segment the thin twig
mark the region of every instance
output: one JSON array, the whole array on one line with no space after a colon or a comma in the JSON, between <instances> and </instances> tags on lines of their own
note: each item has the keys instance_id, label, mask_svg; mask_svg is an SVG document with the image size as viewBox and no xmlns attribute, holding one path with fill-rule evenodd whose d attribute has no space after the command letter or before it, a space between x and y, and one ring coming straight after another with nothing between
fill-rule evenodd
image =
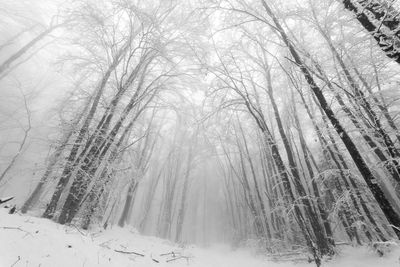
<instances>
[{"instance_id":1,"label":"thin twig","mask_svg":"<svg viewBox=\"0 0 400 267\"><path fill-rule=\"evenodd\" d=\"M29 232L20 228L21 227L10 227L4 226L6 227L0 227L1 229L12 230L18 230L26 233L31 235L33 234Z\"/></svg>"},{"instance_id":2,"label":"thin twig","mask_svg":"<svg viewBox=\"0 0 400 267\"><path fill-rule=\"evenodd\" d=\"M144 255L136 252L130 251L125 251L117 250L113 250L116 252L126 254L132 254L137 255L142 257L146 256Z\"/></svg>"},{"instance_id":3,"label":"thin twig","mask_svg":"<svg viewBox=\"0 0 400 267\"><path fill-rule=\"evenodd\" d=\"M11 266L12 267L16 265L21 259L21 258L19 255L18 258Z\"/></svg>"}]
</instances>

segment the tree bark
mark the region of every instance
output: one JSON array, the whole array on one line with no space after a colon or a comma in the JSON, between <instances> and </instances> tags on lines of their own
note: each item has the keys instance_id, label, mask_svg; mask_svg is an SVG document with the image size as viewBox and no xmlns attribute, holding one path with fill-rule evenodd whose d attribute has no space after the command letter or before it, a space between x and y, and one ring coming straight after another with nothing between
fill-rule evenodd
<instances>
[{"instance_id":1,"label":"tree bark","mask_svg":"<svg viewBox=\"0 0 400 267\"><path fill-rule=\"evenodd\" d=\"M294 60L303 74L305 79L313 92L332 125L342 140L357 167L365 181L388 220L394 227L393 228L399 238L400 238L400 216L397 214L379 186L376 179L362 157L356 146L335 115L333 111L323 95L322 91L316 83L314 79L297 52L289 38L272 11L267 4L265 0L261 0L264 7L269 16L271 17L278 33L290 52Z\"/></svg>"},{"instance_id":2,"label":"tree bark","mask_svg":"<svg viewBox=\"0 0 400 267\"><path fill-rule=\"evenodd\" d=\"M355 15L359 23L370 33L384 53L391 59L400 64L400 33L399 29L400 19L398 12L392 12L393 16L386 16L387 12L380 2L374 0L370 1L360 0L342 0L344 7ZM371 19L370 15L374 16L374 20ZM387 28L384 30L381 28L383 27Z\"/></svg>"}]
</instances>

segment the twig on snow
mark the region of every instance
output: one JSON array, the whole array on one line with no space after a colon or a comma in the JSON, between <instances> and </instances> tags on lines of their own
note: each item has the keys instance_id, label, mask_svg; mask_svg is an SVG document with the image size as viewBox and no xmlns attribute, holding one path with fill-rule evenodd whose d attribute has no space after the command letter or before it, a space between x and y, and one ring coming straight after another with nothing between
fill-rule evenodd
<instances>
[{"instance_id":1,"label":"twig on snow","mask_svg":"<svg viewBox=\"0 0 400 267\"><path fill-rule=\"evenodd\" d=\"M19 255L18 258L11 266L12 267L16 265L21 259L21 258Z\"/></svg>"},{"instance_id":2,"label":"twig on snow","mask_svg":"<svg viewBox=\"0 0 400 267\"><path fill-rule=\"evenodd\" d=\"M133 254L139 256L144 257L145 255L135 252L131 251L125 251L117 250L113 250L116 252L126 254Z\"/></svg>"},{"instance_id":3,"label":"twig on snow","mask_svg":"<svg viewBox=\"0 0 400 267\"><path fill-rule=\"evenodd\" d=\"M26 233L30 235L31 235L33 234L29 232L20 228L21 227L13 227L3 226L5 227L0 227L1 229L12 230L18 230Z\"/></svg>"},{"instance_id":4,"label":"twig on snow","mask_svg":"<svg viewBox=\"0 0 400 267\"><path fill-rule=\"evenodd\" d=\"M178 252L176 252L172 251L172 252L160 254L160 256L165 256L172 255L173 258L174 256L174 258L178 256L179 255L181 254Z\"/></svg>"},{"instance_id":5,"label":"twig on snow","mask_svg":"<svg viewBox=\"0 0 400 267\"><path fill-rule=\"evenodd\" d=\"M7 197L5 198L1 198L0 200L0 204L2 204L7 202L15 198L13 197Z\"/></svg>"},{"instance_id":6,"label":"twig on snow","mask_svg":"<svg viewBox=\"0 0 400 267\"><path fill-rule=\"evenodd\" d=\"M87 236L87 234L83 232L79 229L80 228L75 225L76 224L71 224L71 226L73 226L81 235L86 236Z\"/></svg>"},{"instance_id":7,"label":"twig on snow","mask_svg":"<svg viewBox=\"0 0 400 267\"><path fill-rule=\"evenodd\" d=\"M167 260L166 261L166 262L170 262L180 259L186 259L187 263L189 263L189 260L190 258L186 256L181 256Z\"/></svg>"}]
</instances>

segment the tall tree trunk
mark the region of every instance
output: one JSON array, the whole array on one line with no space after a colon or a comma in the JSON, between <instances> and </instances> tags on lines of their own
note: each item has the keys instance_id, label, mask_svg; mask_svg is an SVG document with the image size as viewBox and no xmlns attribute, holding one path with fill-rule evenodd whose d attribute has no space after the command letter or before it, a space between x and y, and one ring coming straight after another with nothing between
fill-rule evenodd
<instances>
[{"instance_id":1,"label":"tall tree trunk","mask_svg":"<svg viewBox=\"0 0 400 267\"><path fill-rule=\"evenodd\" d=\"M356 210L360 217L363 222L366 221L352 192L354 191L368 219L373 226L373 229L378 236L381 241L387 241L387 240L378 226L375 220L372 216L370 211L366 204L366 202L361 194L357 185L354 180L351 176L351 174L346 175L341 176L344 183L345 187L350 193L350 197ZM339 160L341 165L346 170L350 170L350 169L344 158L340 152L337 144L334 138L328 128L328 136L335 152L335 153ZM323 117L324 122L327 126L327 122L324 116L323 111L320 106L316 103L318 106ZM368 230L365 231L368 240L372 241L372 237Z\"/></svg>"},{"instance_id":2,"label":"tall tree trunk","mask_svg":"<svg viewBox=\"0 0 400 267\"><path fill-rule=\"evenodd\" d=\"M310 158L313 155L308 153L307 145L302 130L297 113L296 104L293 98L293 115L296 127L299 134L299 139L303 154L306 165L309 173L314 194L316 198L317 205L319 213L321 216L323 223L326 235L330 244L334 246L334 242L332 229L330 223L328 219L328 215L323 204L321 197L319 188L316 182L316 177L314 173ZM293 97L293 91L292 93L292 99Z\"/></svg>"},{"instance_id":3,"label":"tall tree trunk","mask_svg":"<svg viewBox=\"0 0 400 267\"><path fill-rule=\"evenodd\" d=\"M302 93L299 89L298 91L300 96L307 113L311 120L313 124L314 128L319 140L325 157L327 161L330 159L334 161L335 164L339 171L340 177L344 180L346 175L343 170L342 167L336 157L340 152L339 150L333 152L333 151L322 133L322 131L318 125L315 118ZM354 226L355 221L353 217L350 213L350 207L345 202L344 206L344 210L340 209L339 208L338 215L344 227L346 232L351 240L356 239L358 245L362 245L360 240L356 229ZM331 192L331 187L327 186L330 199L332 203L336 203L336 198ZM319 169L311 152L309 152L310 158L317 170ZM341 193L343 191L339 183L335 177L335 185ZM351 196L353 203L357 210L357 203L353 197Z\"/></svg>"},{"instance_id":4,"label":"tall tree trunk","mask_svg":"<svg viewBox=\"0 0 400 267\"><path fill-rule=\"evenodd\" d=\"M386 56L400 64L400 49L399 45L400 41L400 30L399 32L400 18L397 11L395 11L388 15L388 10L381 4L383 3L376 0L367 1L363 0L342 0L345 8L354 14L359 23L369 32L386 55ZM382 27L386 27L385 31Z\"/></svg>"},{"instance_id":5,"label":"tall tree trunk","mask_svg":"<svg viewBox=\"0 0 400 267\"><path fill-rule=\"evenodd\" d=\"M352 61L354 71L362 83L365 89L368 91L369 95L373 100L375 104L379 109L385 118L388 123L390 127L394 132L398 142L400 142L400 135L399 130L396 125L385 103L381 101L377 98L370 85L365 78L360 72L353 62ZM350 60L351 60L350 56L348 56Z\"/></svg>"},{"instance_id":6,"label":"tall tree trunk","mask_svg":"<svg viewBox=\"0 0 400 267\"><path fill-rule=\"evenodd\" d=\"M48 180L54 169L54 168L59 161L62 154L75 130L74 128L70 128L67 132L63 137L61 143L54 152L50 159L49 163L47 165L45 173L43 175L33 191L21 208L21 213L25 213L35 205L41 196L45 185L48 181ZM73 121L72 125L78 125L87 111L90 105L91 99L90 97L89 102L85 103L83 111L79 113L77 117Z\"/></svg>"},{"instance_id":7,"label":"tall tree trunk","mask_svg":"<svg viewBox=\"0 0 400 267\"><path fill-rule=\"evenodd\" d=\"M313 92L332 125L342 140L365 181L388 220L393 225L394 230L400 239L400 216L397 214L379 186L376 179L362 157L356 146L335 115L333 111L323 95L322 91L316 83L297 52L289 38L265 0L261 0L264 7L269 16L271 17L276 28L276 30L287 47L293 58L303 74L305 79Z\"/></svg>"},{"instance_id":8,"label":"tall tree trunk","mask_svg":"<svg viewBox=\"0 0 400 267\"><path fill-rule=\"evenodd\" d=\"M392 163L393 161L396 167L400 164L394 159L400 157L400 154L390 137L383 128L382 124L379 117L373 109L370 103L366 98L364 93L359 87L359 86L353 78L338 51L337 51L330 38L323 30L317 22L317 26L321 34L327 42L334 56L339 63L351 88L352 88L356 98L356 104L358 104L363 108L369 119L376 133L377 138L382 140L383 143L386 147L390 155L393 158ZM314 13L314 18L316 19L315 11Z\"/></svg>"},{"instance_id":9,"label":"tall tree trunk","mask_svg":"<svg viewBox=\"0 0 400 267\"><path fill-rule=\"evenodd\" d=\"M74 180L69 191L67 198L63 206L58 222L62 224L70 223L79 209L79 205L86 192L88 185L95 174L98 167L108 152L110 148L114 143L116 137L121 127L133 108L137 105L138 95L137 93L140 89L143 83L144 75L143 73L142 79L138 86L137 90L128 103L122 113L112 130L99 147L93 146L88 153L79 167ZM154 96L153 94L148 101L135 115L130 121L136 121L137 118Z\"/></svg>"},{"instance_id":10,"label":"tall tree trunk","mask_svg":"<svg viewBox=\"0 0 400 267\"><path fill-rule=\"evenodd\" d=\"M175 242L181 242L182 237L183 225L185 217L187 200L187 195L190 179L191 171L193 167L192 165L193 159L193 151L196 141L193 141L193 143L189 145L189 150L187 158L187 163L185 173L183 179L184 179L182 191L182 197L180 202L180 206L177 219L175 237ZM192 139L196 138L195 135Z\"/></svg>"},{"instance_id":11,"label":"tall tree trunk","mask_svg":"<svg viewBox=\"0 0 400 267\"><path fill-rule=\"evenodd\" d=\"M385 169L389 172L395 181L400 184L400 168L398 164L396 167L396 162L394 162L392 158L388 158L385 154L376 143L369 135L369 132L375 131L369 127L365 124L366 130L362 125L350 109L346 105L342 97L336 91L331 83L324 73L322 69L317 62L314 61L314 64L317 69L319 73L323 78L324 82L326 82L328 88L333 94L335 98L343 110L360 133L362 137L378 158L383 164Z\"/></svg>"},{"instance_id":12,"label":"tall tree trunk","mask_svg":"<svg viewBox=\"0 0 400 267\"><path fill-rule=\"evenodd\" d=\"M49 27L34 38L26 44L15 53L8 58L0 65L0 77L4 77L5 76L1 76L1 74L5 72L11 65L13 63L22 56L30 49L48 35L55 30L65 25L65 23L61 24L54 25Z\"/></svg>"},{"instance_id":13,"label":"tall tree trunk","mask_svg":"<svg viewBox=\"0 0 400 267\"><path fill-rule=\"evenodd\" d=\"M57 207L59 200L64 189L68 183L74 170L78 164L75 160L84 139L88 131L91 122L97 110L98 104L99 106L100 99L104 92L107 83L111 75L116 68L119 64L123 55L126 51L127 45L125 48L121 49L107 70L104 74L98 86L90 109L80 129L76 138L73 146L66 161L65 166L55 190L55 191L42 217L48 218L52 218Z\"/></svg>"},{"instance_id":14,"label":"tall tree trunk","mask_svg":"<svg viewBox=\"0 0 400 267\"><path fill-rule=\"evenodd\" d=\"M133 200L134 192L135 194L138 185L138 181L133 181L135 182L131 182L128 189L127 196L125 200L123 210L119 220L118 221L118 226L123 227L124 227L125 224L128 218L129 211L131 207Z\"/></svg>"},{"instance_id":15,"label":"tall tree trunk","mask_svg":"<svg viewBox=\"0 0 400 267\"><path fill-rule=\"evenodd\" d=\"M302 183L299 171L288 139L283 127L278 108L273 94L273 90L272 83L270 75L269 70L266 70L266 77L267 81L268 93L274 112L276 121L278 126L278 130L284 145L287 156L288 161L290 170L294 181L294 186L299 194L302 203L305 207L307 215L310 221L311 226L313 230L318 248L320 249L323 255L325 255L333 253L332 244L334 243L327 243L328 238L326 237L324 232L321 228L320 221L316 213L313 205L307 196L306 191Z\"/></svg>"}]
</instances>

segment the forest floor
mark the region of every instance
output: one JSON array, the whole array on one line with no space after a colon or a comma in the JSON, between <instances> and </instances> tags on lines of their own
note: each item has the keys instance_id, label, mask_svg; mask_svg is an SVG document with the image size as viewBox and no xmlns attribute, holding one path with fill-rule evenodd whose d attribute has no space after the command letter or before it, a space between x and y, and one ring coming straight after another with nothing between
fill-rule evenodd
<instances>
[{"instance_id":1,"label":"forest floor","mask_svg":"<svg viewBox=\"0 0 400 267\"><path fill-rule=\"evenodd\" d=\"M203 267L295 267L315 266L308 263L274 262L265 257L255 255L248 250L240 249L232 251L228 246L214 246L205 249L192 246L181 247L168 241L153 237L142 236L135 231L116 227L110 230L99 232L89 233L75 227L59 225L49 220L16 214L9 215L6 209L0 208L0 267L34 266L39 267L112 266L123 267L127 266L142 267L176 267L180 266ZM330 261L322 265L328 267L366 267L370 266L389 267L400 266L400 248L395 249L383 257L380 257L368 247L356 248L349 246L341 249L338 255Z\"/></svg>"}]
</instances>

